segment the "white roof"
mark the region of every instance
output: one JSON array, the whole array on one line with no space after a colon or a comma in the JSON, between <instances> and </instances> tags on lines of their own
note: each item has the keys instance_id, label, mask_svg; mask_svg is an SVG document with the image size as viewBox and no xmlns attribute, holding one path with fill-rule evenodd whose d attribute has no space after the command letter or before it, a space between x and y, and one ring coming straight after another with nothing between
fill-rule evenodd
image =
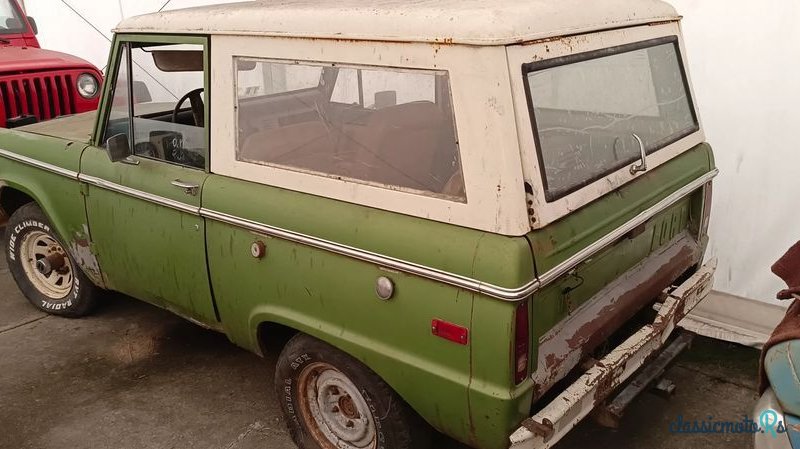
<instances>
[{"instance_id":1,"label":"white roof","mask_svg":"<svg viewBox=\"0 0 800 449\"><path fill-rule=\"evenodd\" d=\"M116 31L125 32L228 34L305 37L310 38L369 40L376 41L433 42L478 45L502 45L654 22L676 20L680 18L673 7L661 0L280 0L223 4L162 12L129 18L120 23Z\"/></svg>"}]
</instances>

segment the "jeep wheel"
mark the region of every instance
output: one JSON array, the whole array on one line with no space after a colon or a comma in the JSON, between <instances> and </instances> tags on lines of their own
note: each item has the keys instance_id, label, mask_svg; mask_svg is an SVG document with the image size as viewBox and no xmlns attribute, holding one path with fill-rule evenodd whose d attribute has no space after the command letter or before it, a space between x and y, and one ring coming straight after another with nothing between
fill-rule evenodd
<instances>
[{"instance_id":1,"label":"jeep wheel","mask_svg":"<svg viewBox=\"0 0 800 449\"><path fill-rule=\"evenodd\" d=\"M97 302L97 289L75 263L60 240L56 235L44 214L36 204L30 203L17 210L9 220L6 230L6 256L11 273L20 289L29 301L40 310L51 314L69 317L78 317L88 314Z\"/></svg>"},{"instance_id":2,"label":"jeep wheel","mask_svg":"<svg viewBox=\"0 0 800 449\"><path fill-rule=\"evenodd\" d=\"M301 449L424 449L430 446L430 429L391 388L373 372L355 359L325 343L306 335L301 334L294 337L283 350L277 363L275 383L277 395L292 438Z\"/></svg>"}]
</instances>

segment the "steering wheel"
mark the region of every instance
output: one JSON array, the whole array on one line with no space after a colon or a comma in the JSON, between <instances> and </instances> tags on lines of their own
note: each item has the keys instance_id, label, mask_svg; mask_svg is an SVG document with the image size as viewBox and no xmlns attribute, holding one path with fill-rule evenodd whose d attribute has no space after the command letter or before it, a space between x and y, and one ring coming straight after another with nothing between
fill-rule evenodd
<instances>
[{"instance_id":1,"label":"steering wheel","mask_svg":"<svg viewBox=\"0 0 800 449\"><path fill-rule=\"evenodd\" d=\"M178 115L184 102L188 99L190 100L192 114L195 126L200 127L204 127L204 106L202 98L200 94L205 90L201 87L188 92L179 99L172 113L172 122L177 124Z\"/></svg>"}]
</instances>

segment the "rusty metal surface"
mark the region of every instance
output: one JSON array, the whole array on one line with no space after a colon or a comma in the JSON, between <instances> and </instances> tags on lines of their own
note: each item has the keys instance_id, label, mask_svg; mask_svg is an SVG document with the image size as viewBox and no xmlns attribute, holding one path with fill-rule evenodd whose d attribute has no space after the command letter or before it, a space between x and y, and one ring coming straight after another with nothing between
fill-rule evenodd
<instances>
[{"instance_id":1,"label":"rusty metal surface","mask_svg":"<svg viewBox=\"0 0 800 449\"><path fill-rule=\"evenodd\" d=\"M669 292L653 323L644 326L598 362L538 413L526 421L510 438L511 449L546 449L551 447L588 414L618 386L635 373L662 347L681 319L701 300L710 292L716 267L716 260L705 265L681 285L673 291ZM552 423L553 433L547 438L529 431L530 427L538 427L535 423L545 424L545 422Z\"/></svg>"},{"instance_id":2,"label":"rusty metal surface","mask_svg":"<svg viewBox=\"0 0 800 449\"><path fill-rule=\"evenodd\" d=\"M660 0L607 0L603 2L587 2L583 0L553 0L533 2L525 0L497 0L490 2L479 0L373 0L367 3L360 0L293 0L277 2L253 2L204 6L197 8L159 12L125 19L116 27L115 32L174 33L248 35L318 39L353 39L361 41L398 42L416 42L473 45L505 45L562 36L655 23L679 21L680 17L672 6Z\"/></svg>"},{"instance_id":3,"label":"rusty metal surface","mask_svg":"<svg viewBox=\"0 0 800 449\"><path fill-rule=\"evenodd\" d=\"M654 300L681 274L699 261L701 248L690 235L683 233L599 292L560 324L540 338L537 369L532 377L536 385L534 392L534 401L540 398L555 384L562 379L615 331L646 305Z\"/></svg>"},{"instance_id":4,"label":"rusty metal surface","mask_svg":"<svg viewBox=\"0 0 800 449\"><path fill-rule=\"evenodd\" d=\"M621 391L615 395L611 401L599 407L594 411L593 416L598 423L606 427L619 428L619 421L625 410L637 396L646 390L661 377L671 364L683 351L689 347L694 335L685 331L674 340L637 374L633 380Z\"/></svg>"}]
</instances>

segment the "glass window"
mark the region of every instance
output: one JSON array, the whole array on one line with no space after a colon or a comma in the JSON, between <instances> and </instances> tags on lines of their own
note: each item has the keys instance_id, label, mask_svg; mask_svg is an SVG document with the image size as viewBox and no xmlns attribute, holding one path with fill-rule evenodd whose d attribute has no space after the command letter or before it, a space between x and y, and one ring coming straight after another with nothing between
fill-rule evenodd
<instances>
[{"instance_id":1,"label":"glass window","mask_svg":"<svg viewBox=\"0 0 800 449\"><path fill-rule=\"evenodd\" d=\"M207 136L205 126L206 112L204 87L205 59L202 45L174 44L130 43L125 45L114 88L114 94L104 139L113 135L125 133L135 155L200 169L206 168Z\"/></svg>"},{"instance_id":2,"label":"glass window","mask_svg":"<svg viewBox=\"0 0 800 449\"><path fill-rule=\"evenodd\" d=\"M545 182L547 201L553 201L639 159L640 149L634 134L642 138L648 155L698 130L698 126L684 73L676 39L671 38L665 43L664 39L555 60L528 64L524 68L537 138L540 162Z\"/></svg>"},{"instance_id":3,"label":"glass window","mask_svg":"<svg viewBox=\"0 0 800 449\"><path fill-rule=\"evenodd\" d=\"M120 134L125 134L130 142L130 108L128 87L129 75L129 49L127 44L121 44L118 59L118 68L112 91L112 98L103 138L104 143L111 137Z\"/></svg>"},{"instance_id":4,"label":"glass window","mask_svg":"<svg viewBox=\"0 0 800 449\"><path fill-rule=\"evenodd\" d=\"M289 169L461 201L466 199L451 102L448 74L440 71L414 71L398 69L327 66L236 58L238 103L237 108L238 137L237 160L253 163L277 166Z\"/></svg>"},{"instance_id":5,"label":"glass window","mask_svg":"<svg viewBox=\"0 0 800 449\"><path fill-rule=\"evenodd\" d=\"M22 33L26 31L24 22L19 11L18 11L16 6L9 0L0 0L0 34L5 34Z\"/></svg>"}]
</instances>

